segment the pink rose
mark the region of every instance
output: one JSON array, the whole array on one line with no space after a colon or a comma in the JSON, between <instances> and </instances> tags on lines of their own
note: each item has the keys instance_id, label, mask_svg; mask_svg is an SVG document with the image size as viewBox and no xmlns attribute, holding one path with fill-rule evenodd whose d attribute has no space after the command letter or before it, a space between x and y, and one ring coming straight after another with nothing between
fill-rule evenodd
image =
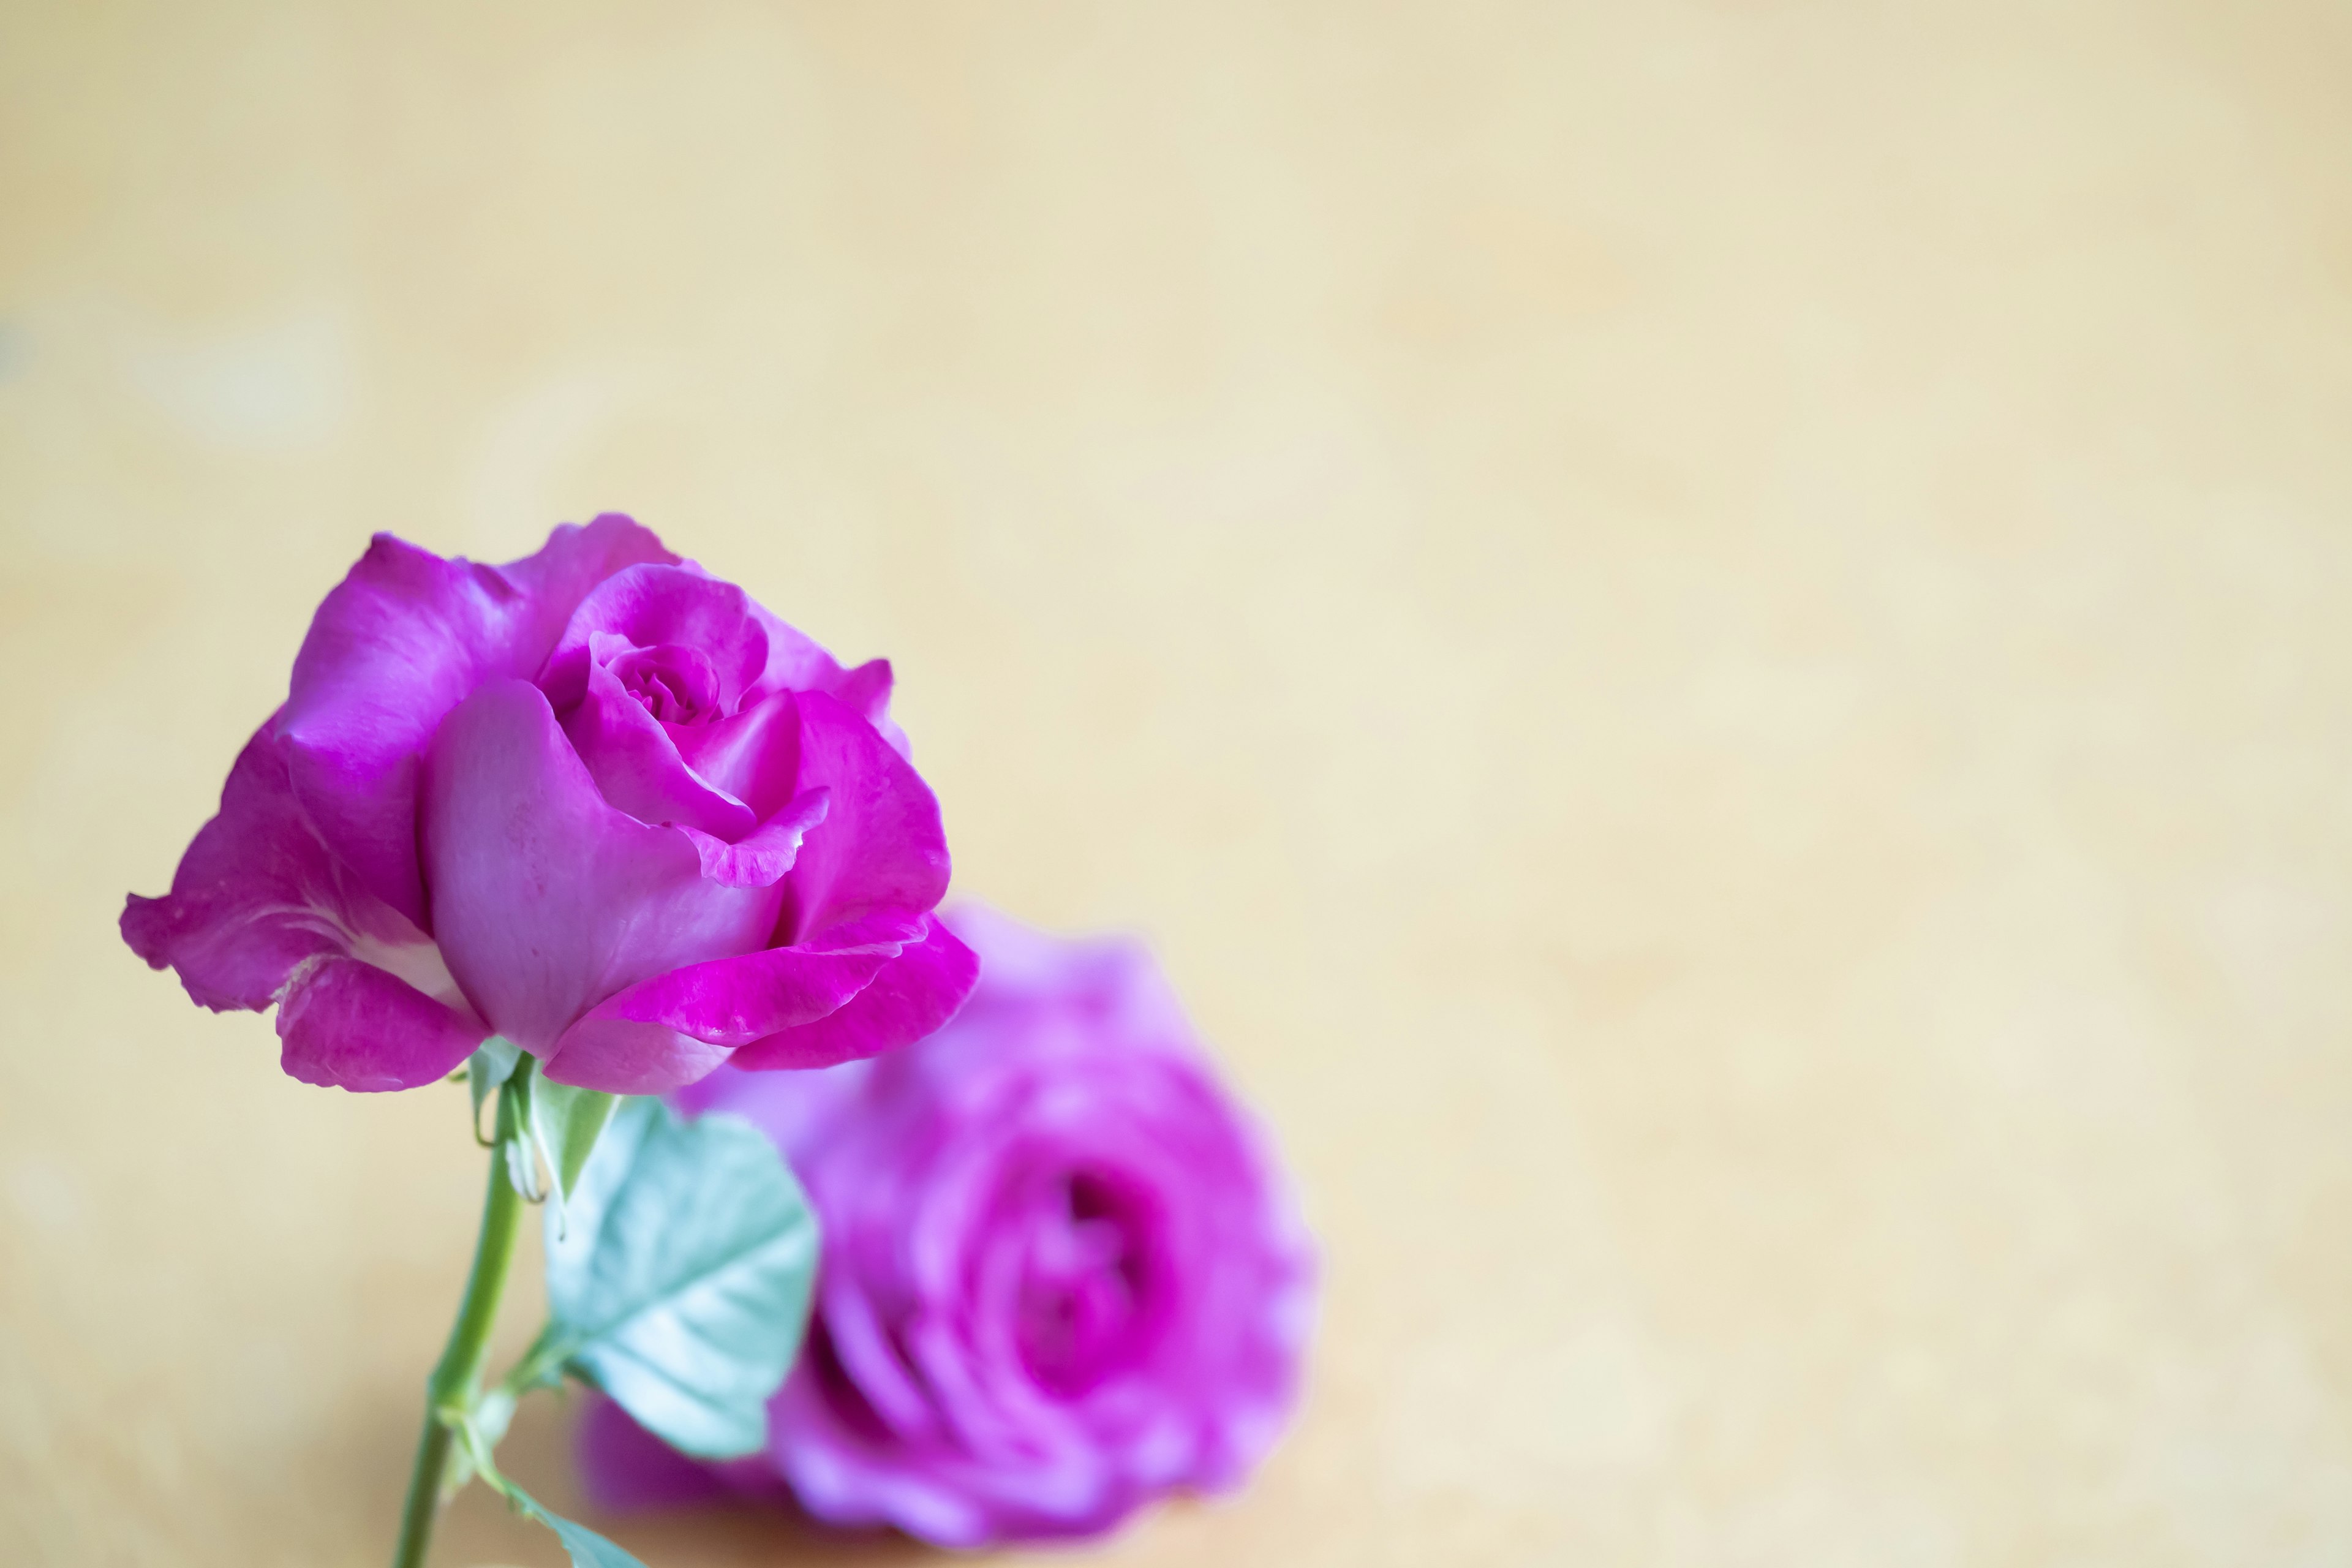
<instances>
[{"instance_id":1,"label":"pink rose","mask_svg":"<svg viewBox=\"0 0 2352 1568\"><path fill-rule=\"evenodd\" d=\"M701 1468L667 1452L610 1404L593 1408L582 1439L591 1491L615 1506L777 1491L779 1478L808 1514L836 1525L889 1525L954 1547L1102 1531L1160 1493L1235 1487L1267 1450L1289 1414L1313 1309L1313 1255L1262 1132L1225 1094L1148 955L1125 942L1064 942L968 906L950 917L983 962L971 1005L949 1026L908 1051L820 1074L761 1078L719 1072L679 1097L691 1110L725 1109L767 1130L807 1188L825 1231L814 1314L801 1361L771 1405L768 1451L758 1458Z\"/></svg>"},{"instance_id":2,"label":"pink rose","mask_svg":"<svg viewBox=\"0 0 2352 1568\"><path fill-rule=\"evenodd\" d=\"M617 1092L659 1092L695 1081L724 1060L752 1068L826 1066L915 1040L951 1016L973 983L973 955L930 914L950 869L936 804L886 713L891 671L879 660L848 670L742 593L677 556L625 516L558 528L536 555L499 567L441 558L383 534L319 609L295 661L288 700L250 739L163 898L131 897L121 922L125 941L154 967L173 966L193 999L214 1009L277 1007L284 1070L308 1082L376 1091L441 1079L494 1032L530 1051L555 1081Z\"/></svg>"}]
</instances>

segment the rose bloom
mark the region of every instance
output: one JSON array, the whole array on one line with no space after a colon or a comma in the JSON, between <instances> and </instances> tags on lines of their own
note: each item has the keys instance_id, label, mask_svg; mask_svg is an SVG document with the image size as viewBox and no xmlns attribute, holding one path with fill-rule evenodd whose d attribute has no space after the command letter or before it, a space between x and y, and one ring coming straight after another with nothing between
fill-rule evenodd
<instances>
[{"instance_id":1,"label":"rose bloom","mask_svg":"<svg viewBox=\"0 0 2352 1568\"><path fill-rule=\"evenodd\" d=\"M125 941L154 967L173 966L193 999L215 1010L277 1007L284 1070L307 1082L367 1090L406 1089L445 1078L493 1032L530 1051L555 1081L617 1092L659 1092L695 1081L724 1060L752 1068L826 1066L917 1039L952 1014L972 984L974 958L930 913L950 876L938 808L886 713L892 675L883 660L845 670L813 642L622 515L557 528L537 554L499 567L442 558L383 534L320 606L294 663L287 702L252 736L163 899L131 897L121 922Z\"/></svg>"},{"instance_id":2,"label":"rose bloom","mask_svg":"<svg viewBox=\"0 0 2352 1568\"><path fill-rule=\"evenodd\" d=\"M949 917L982 959L982 979L968 1008L938 1035L895 1055L821 1073L760 1077L720 1071L678 1098L688 1108L744 1115L772 1135L809 1192L824 1226L824 1249L809 1335L795 1369L771 1405L768 1449L756 1458L703 1467L667 1451L609 1402L592 1406L581 1436L589 1491L611 1507L790 1493L814 1519L844 1526L888 1525L946 1546L1096 1532L1171 1489L1226 1490L1241 1482L1275 1440L1293 1404L1313 1302L1313 1254L1263 1132L1227 1096L1149 956L1127 942L1065 942L968 906Z\"/></svg>"}]
</instances>

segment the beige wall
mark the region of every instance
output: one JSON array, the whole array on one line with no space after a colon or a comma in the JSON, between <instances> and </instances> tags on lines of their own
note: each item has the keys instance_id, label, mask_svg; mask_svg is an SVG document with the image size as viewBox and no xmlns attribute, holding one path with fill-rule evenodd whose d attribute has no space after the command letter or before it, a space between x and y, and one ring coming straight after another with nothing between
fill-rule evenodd
<instances>
[{"instance_id":1,"label":"beige wall","mask_svg":"<svg viewBox=\"0 0 2352 1568\"><path fill-rule=\"evenodd\" d=\"M1303 1426L1237 1505L1157 1517L1116 1550L1136 1564L2260 1564L2352 1557L2352 25L2342 6L1339 4L403 6L374 13L16 3L0 27L0 1560L67 1564L381 1563L428 1365L460 1279L478 1176L458 1090L349 1098L281 1078L265 1019L199 1014L112 937L123 890L160 891L244 734L277 700L309 610L374 530L499 559L562 519L626 508L849 657L893 657L918 756L946 804L961 889L1049 925L1141 927L1287 1145L1329 1255L1328 1306ZM789 1537L744 1520L617 1530L657 1568L777 1561ZM445 1561L553 1561L478 1495L460 1510ZM521 1428L517 1472L565 1496L559 1418Z\"/></svg>"}]
</instances>

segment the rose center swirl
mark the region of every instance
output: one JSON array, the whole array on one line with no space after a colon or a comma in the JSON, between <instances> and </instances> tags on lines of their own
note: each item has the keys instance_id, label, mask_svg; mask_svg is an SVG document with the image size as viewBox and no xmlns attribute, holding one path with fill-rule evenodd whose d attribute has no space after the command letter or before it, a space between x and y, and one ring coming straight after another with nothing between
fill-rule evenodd
<instances>
[{"instance_id":1,"label":"rose center swirl","mask_svg":"<svg viewBox=\"0 0 2352 1568\"><path fill-rule=\"evenodd\" d=\"M1144 1215L1118 1184L1100 1173L1083 1170L1071 1173L1039 1194L1026 1218L1017 1302L1016 1341L1024 1363L1040 1385L1064 1394L1077 1394L1137 1358L1143 1349L1150 1275Z\"/></svg>"}]
</instances>

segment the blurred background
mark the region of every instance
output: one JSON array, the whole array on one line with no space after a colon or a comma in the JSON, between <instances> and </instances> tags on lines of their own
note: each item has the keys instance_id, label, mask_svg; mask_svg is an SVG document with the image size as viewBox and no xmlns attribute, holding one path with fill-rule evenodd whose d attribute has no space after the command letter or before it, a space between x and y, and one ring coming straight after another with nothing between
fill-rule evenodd
<instances>
[{"instance_id":1,"label":"blurred background","mask_svg":"<svg viewBox=\"0 0 2352 1568\"><path fill-rule=\"evenodd\" d=\"M1240 1500L1159 1512L1106 1549L1127 1564L2247 1564L2352 1559L2352 13L2330 5L751 4L320 8L16 2L0 19L0 1560L45 1564L373 1564L386 1558L421 1395L461 1282L479 1186L461 1089L347 1097L282 1078L266 1019L199 1013L113 934L125 890L161 891L246 734L277 702L310 610L376 530L492 561L529 552L556 521L625 509L850 658L896 661L901 716L946 810L961 889L1050 927L1146 931L1239 1084L1276 1125L1328 1256L1326 1312L1301 1424ZM612 1523L654 1567L929 1558L900 1542L830 1545L752 1516ZM449 1564L561 1561L477 1489L442 1542ZM560 1506L577 1498L551 1405L518 1428L512 1469Z\"/></svg>"}]
</instances>

